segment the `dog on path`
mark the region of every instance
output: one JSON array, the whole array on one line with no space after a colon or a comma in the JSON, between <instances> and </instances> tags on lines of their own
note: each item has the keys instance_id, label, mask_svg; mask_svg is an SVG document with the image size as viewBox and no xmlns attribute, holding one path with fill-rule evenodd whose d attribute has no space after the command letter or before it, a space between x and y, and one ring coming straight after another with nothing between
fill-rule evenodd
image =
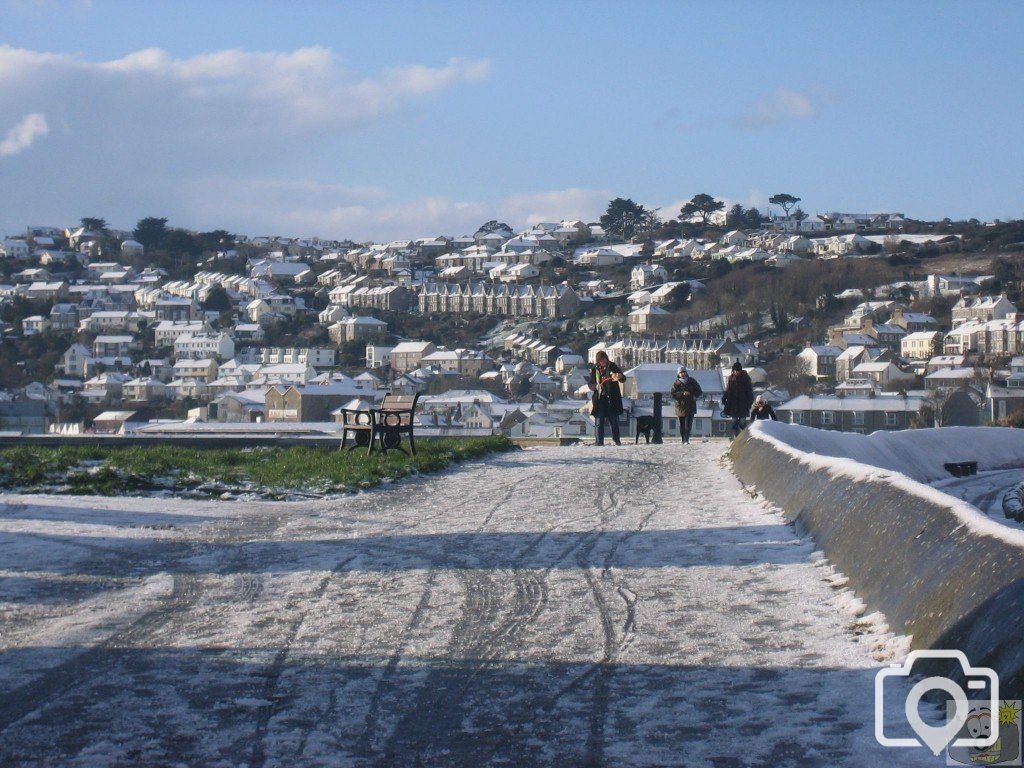
<instances>
[{"instance_id":1,"label":"dog on path","mask_svg":"<svg viewBox=\"0 0 1024 768\"><path fill-rule=\"evenodd\" d=\"M643 435L647 444L650 444L652 435L654 428L654 417L644 415L637 418L635 444L638 444L641 434Z\"/></svg>"}]
</instances>

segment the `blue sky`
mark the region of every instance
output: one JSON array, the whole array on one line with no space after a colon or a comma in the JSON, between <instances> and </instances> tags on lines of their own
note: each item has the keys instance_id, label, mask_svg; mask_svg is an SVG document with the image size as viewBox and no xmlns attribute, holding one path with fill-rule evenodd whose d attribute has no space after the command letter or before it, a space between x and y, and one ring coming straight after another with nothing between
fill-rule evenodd
<instances>
[{"instance_id":1,"label":"blue sky","mask_svg":"<svg viewBox=\"0 0 1024 768\"><path fill-rule=\"evenodd\" d=\"M492 217L519 227L538 220L597 219L611 197L626 196L671 215L696 192L763 208L774 192L795 194L807 212L899 210L914 218L1024 218L1024 45L1024 2L785 3L703 2L253 2L0 0L0 233L16 233L29 223L61 225L94 215L127 230L144 216L166 216L172 225L258 234L386 239L469 232Z\"/></svg>"}]
</instances>

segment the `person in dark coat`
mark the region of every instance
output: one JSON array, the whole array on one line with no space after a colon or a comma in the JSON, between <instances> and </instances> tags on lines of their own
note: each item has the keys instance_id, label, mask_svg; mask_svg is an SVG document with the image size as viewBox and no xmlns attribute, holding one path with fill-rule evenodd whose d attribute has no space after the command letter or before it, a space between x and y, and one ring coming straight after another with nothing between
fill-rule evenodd
<instances>
[{"instance_id":1,"label":"person in dark coat","mask_svg":"<svg viewBox=\"0 0 1024 768\"><path fill-rule=\"evenodd\" d=\"M752 382L747 372L743 370L742 366L738 361L732 366L732 371L727 380L722 400L723 407L722 411L725 416L733 418L731 429L734 437L738 436L741 431L746 427L746 422L754 401Z\"/></svg>"},{"instance_id":2,"label":"person in dark coat","mask_svg":"<svg viewBox=\"0 0 1024 768\"><path fill-rule=\"evenodd\" d=\"M621 445L619 423L619 417L623 412L622 394L620 384L625 378L620 368L609 360L607 353L602 350L596 353L595 363L591 368L588 386L593 393L592 400L592 413L596 422L596 445L604 445L605 423L606 418L610 423L613 442L617 445Z\"/></svg>"},{"instance_id":3,"label":"person in dark coat","mask_svg":"<svg viewBox=\"0 0 1024 768\"><path fill-rule=\"evenodd\" d=\"M698 400L704 392L697 381L689 376L685 367L679 367L677 378L673 384L670 394L674 401L676 414L679 419L681 439L684 444L689 442L694 417L696 413Z\"/></svg>"},{"instance_id":4,"label":"person in dark coat","mask_svg":"<svg viewBox=\"0 0 1024 768\"><path fill-rule=\"evenodd\" d=\"M754 405L750 413L750 420L778 420L776 414L771 406L767 402L764 397L759 395L755 400Z\"/></svg>"}]
</instances>

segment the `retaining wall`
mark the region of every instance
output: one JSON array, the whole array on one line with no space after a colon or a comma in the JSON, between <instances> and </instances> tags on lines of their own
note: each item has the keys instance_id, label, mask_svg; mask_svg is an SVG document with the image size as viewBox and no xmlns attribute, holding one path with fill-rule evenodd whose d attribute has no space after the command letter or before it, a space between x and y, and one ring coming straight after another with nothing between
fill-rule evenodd
<instances>
[{"instance_id":1,"label":"retaining wall","mask_svg":"<svg viewBox=\"0 0 1024 768\"><path fill-rule=\"evenodd\" d=\"M990 519L971 506L919 482L947 476L942 466L945 461L978 460L979 471L1024 465L1024 431L992 428L951 428L865 436L833 433L774 422L756 422L732 445L731 452L737 476L783 510L786 516L809 533L870 609L884 611L894 632L912 635L914 648L962 649L974 665L992 667L1000 674L1004 699L1024 696L1024 533ZM930 673L955 675L953 670L935 664Z\"/></svg>"}]
</instances>

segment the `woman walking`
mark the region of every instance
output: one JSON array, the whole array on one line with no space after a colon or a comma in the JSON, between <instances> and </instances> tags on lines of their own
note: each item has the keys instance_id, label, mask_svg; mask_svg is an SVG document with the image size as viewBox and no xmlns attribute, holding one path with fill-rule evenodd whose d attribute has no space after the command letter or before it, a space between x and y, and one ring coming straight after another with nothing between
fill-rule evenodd
<instances>
[{"instance_id":1,"label":"woman walking","mask_svg":"<svg viewBox=\"0 0 1024 768\"><path fill-rule=\"evenodd\" d=\"M727 380L725 390L722 399L722 414L733 419L731 430L735 439L746 426L746 421L753 405L754 399L752 382L747 372L743 370L741 363L737 361L732 367L732 371Z\"/></svg>"},{"instance_id":2,"label":"woman walking","mask_svg":"<svg viewBox=\"0 0 1024 768\"><path fill-rule=\"evenodd\" d=\"M677 378L673 384L670 394L675 402L675 411L679 420L681 437L684 444L689 442L694 417L696 413L698 400L703 393L699 383L689 376L685 367L679 367Z\"/></svg>"},{"instance_id":3,"label":"woman walking","mask_svg":"<svg viewBox=\"0 0 1024 768\"><path fill-rule=\"evenodd\" d=\"M596 445L604 445L605 420L610 420L612 439L616 445L620 445L619 417L623 411L622 395L620 384L625 378L620 368L609 360L607 353L602 350L597 352L587 385L592 392L592 414L596 421Z\"/></svg>"}]
</instances>

